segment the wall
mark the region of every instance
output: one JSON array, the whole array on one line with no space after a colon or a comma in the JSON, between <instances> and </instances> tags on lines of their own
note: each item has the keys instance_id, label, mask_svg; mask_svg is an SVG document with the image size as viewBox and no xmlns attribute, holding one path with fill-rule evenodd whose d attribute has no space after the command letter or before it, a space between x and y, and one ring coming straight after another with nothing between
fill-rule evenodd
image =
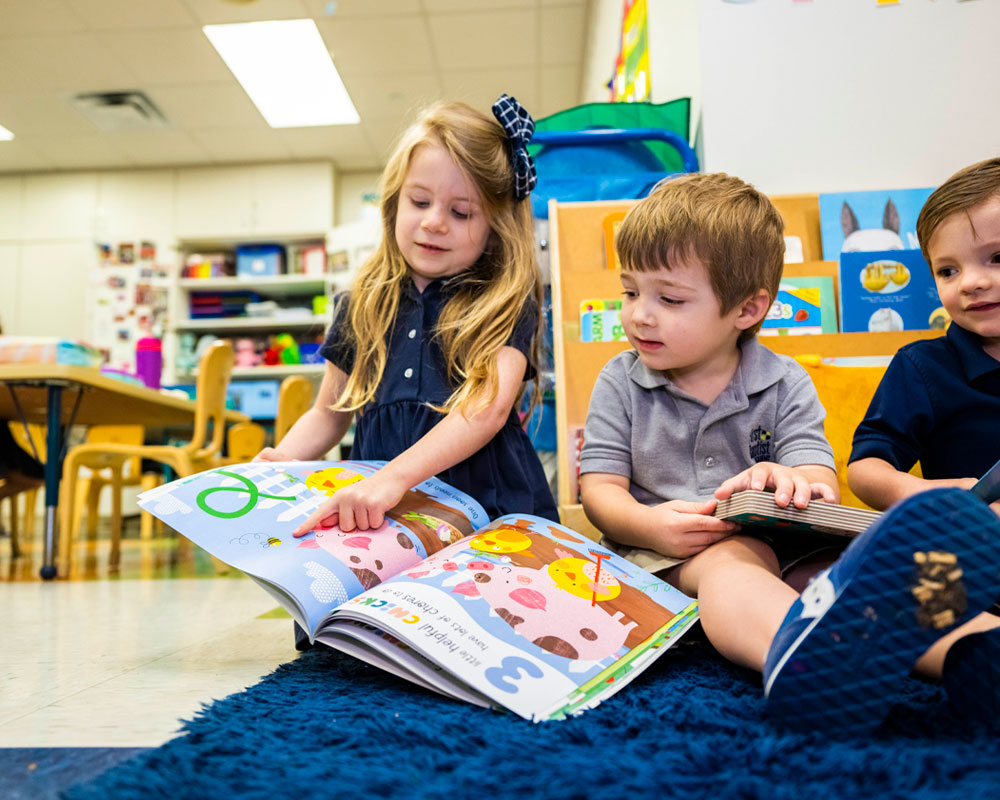
<instances>
[{"instance_id":1,"label":"wall","mask_svg":"<svg viewBox=\"0 0 1000 800\"><path fill-rule=\"evenodd\" d=\"M87 337L88 323L87 300L92 272L97 263L95 242L153 240L158 246L158 262L168 266L178 263L172 247L183 234L183 211L197 219L212 220L212 214L244 205L256 215L246 232L209 227L208 233L222 237L258 238L270 234L323 234L333 225L333 171L329 162L296 162L283 165L12 175L0 176L0 322L6 335ZM234 178L244 174L254 190L250 193L231 190ZM197 176L202 192L184 192L185 177ZM192 203L206 206L193 210ZM217 196L206 190L218 188Z\"/></svg>"},{"instance_id":2,"label":"wall","mask_svg":"<svg viewBox=\"0 0 1000 800\"><path fill-rule=\"evenodd\" d=\"M704 0L700 3L705 169L735 172L770 193L854 190L934 186L967 163L997 155L1000 106L991 56L1000 22L1000 3L906 0L898 5L877 7L874 0L823 0L794 4L786 0L757 0L746 5Z\"/></svg>"},{"instance_id":3,"label":"wall","mask_svg":"<svg viewBox=\"0 0 1000 800\"><path fill-rule=\"evenodd\" d=\"M648 29L650 45L650 81L652 102L659 103L682 97L692 97L692 136L696 127L700 105L700 46L697 34L697 0L647 0ZM619 37L622 23L623 0L592 0L580 103L607 102L609 98L608 83L612 75L620 41Z\"/></svg>"},{"instance_id":4,"label":"wall","mask_svg":"<svg viewBox=\"0 0 1000 800\"><path fill-rule=\"evenodd\" d=\"M366 195L378 195L378 185L381 175L381 171L364 171L360 172L340 172L337 176L335 219L337 225L349 224L367 218L373 214L378 217L379 211L378 206L368 204L365 200Z\"/></svg>"}]
</instances>

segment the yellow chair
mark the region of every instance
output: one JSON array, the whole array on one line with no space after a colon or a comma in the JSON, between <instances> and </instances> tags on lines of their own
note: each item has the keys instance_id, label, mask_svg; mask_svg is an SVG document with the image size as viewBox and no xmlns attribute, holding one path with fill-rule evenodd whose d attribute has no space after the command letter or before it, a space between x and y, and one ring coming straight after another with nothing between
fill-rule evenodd
<instances>
[{"instance_id":1,"label":"yellow chair","mask_svg":"<svg viewBox=\"0 0 1000 800\"><path fill-rule=\"evenodd\" d=\"M803 365L813 381L820 401L826 410L825 434L833 449L842 504L863 508L869 508L850 489L847 483L847 464L851 449L854 432L864 417L873 396L885 372L885 366L840 366L822 363L819 357L802 356L795 359ZM911 472L920 475L918 463Z\"/></svg>"},{"instance_id":2,"label":"yellow chair","mask_svg":"<svg viewBox=\"0 0 1000 800\"><path fill-rule=\"evenodd\" d=\"M230 427L227 433L227 457L219 459L218 465L238 464L251 461L265 446L266 431L261 425L250 422L239 422Z\"/></svg>"},{"instance_id":3,"label":"yellow chair","mask_svg":"<svg viewBox=\"0 0 1000 800\"><path fill-rule=\"evenodd\" d=\"M275 421L273 440L276 446L294 424L312 405L314 391L312 382L304 376L289 376L282 381L279 391L278 406ZM266 432L264 427L255 423L238 423L230 428L227 435L227 456L219 460L219 465L249 462L265 446Z\"/></svg>"},{"instance_id":4,"label":"yellow chair","mask_svg":"<svg viewBox=\"0 0 1000 800\"><path fill-rule=\"evenodd\" d=\"M30 536L34 528L34 517L37 506L37 497L40 490L44 488L44 482L25 486L18 485L8 480L0 479L0 501L9 499L9 531L11 538L11 550L13 558L20 556L19 530L24 529ZM38 460L44 463L46 456L46 425L28 423L26 431L22 422L10 421L8 427L16 443L28 453L37 454ZM18 498L24 498L23 513L18 512Z\"/></svg>"},{"instance_id":5,"label":"yellow chair","mask_svg":"<svg viewBox=\"0 0 1000 800\"><path fill-rule=\"evenodd\" d=\"M103 467L121 468L129 459L136 458L154 460L168 465L182 478L216 465L225 433L224 421L226 394L234 359L233 347L229 340L219 340L212 344L200 359L196 387L196 407L193 436L189 442L181 446L114 443L87 443L71 449L65 459L63 469L63 487L67 498L75 497L79 468L85 465L99 463ZM68 572L72 553L72 503L65 503L60 509L60 571ZM119 556L117 539L112 542L111 564L116 564Z\"/></svg>"},{"instance_id":6,"label":"yellow chair","mask_svg":"<svg viewBox=\"0 0 1000 800\"><path fill-rule=\"evenodd\" d=\"M297 420L312 406L314 390L312 381L304 376L299 375L286 377L282 382L279 391L278 407L274 431L274 442L276 447Z\"/></svg>"}]
</instances>

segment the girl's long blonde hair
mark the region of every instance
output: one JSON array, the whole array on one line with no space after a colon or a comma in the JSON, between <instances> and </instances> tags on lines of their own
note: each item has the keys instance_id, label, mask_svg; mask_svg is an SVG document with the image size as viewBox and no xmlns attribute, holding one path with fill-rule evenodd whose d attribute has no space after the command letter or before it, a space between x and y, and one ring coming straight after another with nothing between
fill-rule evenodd
<instances>
[{"instance_id":1,"label":"girl's long blonde hair","mask_svg":"<svg viewBox=\"0 0 1000 800\"><path fill-rule=\"evenodd\" d=\"M416 148L433 143L444 147L459 168L477 188L490 231L486 247L477 261L459 279L459 286L443 307L435 330L455 390L439 410L446 413L456 407L468 417L492 403L499 390L497 362L499 350L509 342L527 298L534 297L541 321L542 288L534 245L530 201L514 201L512 167L507 136L498 122L462 103L434 104L404 133L381 177L383 234L380 246L361 268L350 293L349 326L355 357L346 386L333 408L348 411L360 410L373 400L385 369L389 336L395 321L408 267L397 245L395 230L401 188ZM529 364L538 367L538 332L531 341ZM536 380L532 406L540 394Z\"/></svg>"}]
</instances>

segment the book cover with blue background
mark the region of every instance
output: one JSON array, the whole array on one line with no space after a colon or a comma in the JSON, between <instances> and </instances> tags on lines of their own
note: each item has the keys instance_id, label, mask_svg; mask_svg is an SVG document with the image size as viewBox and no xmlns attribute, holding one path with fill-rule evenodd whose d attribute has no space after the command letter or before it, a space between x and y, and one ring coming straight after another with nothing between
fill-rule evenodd
<instances>
[{"instance_id":1,"label":"book cover with blue background","mask_svg":"<svg viewBox=\"0 0 1000 800\"><path fill-rule=\"evenodd\" d=\"M916 235L916 223L919 212L934 188L916 188L912 189L881 190L818 194L823 260L836 261L841 252L862 252L915 249L919 247Z\"/></svg>"},{"instance_id":2,"label":"book cover with blue background","mask_svg":"<svg viewBox=\"0 0 1000 800\"><path fill-rule=\"evenodd\" d=\"M919 250L891 250L878 252L841 253L840 261L841 332L869 332L931 329L945 327L948 318L941 304L930 269Z\"/></svg>"}]
</instances>

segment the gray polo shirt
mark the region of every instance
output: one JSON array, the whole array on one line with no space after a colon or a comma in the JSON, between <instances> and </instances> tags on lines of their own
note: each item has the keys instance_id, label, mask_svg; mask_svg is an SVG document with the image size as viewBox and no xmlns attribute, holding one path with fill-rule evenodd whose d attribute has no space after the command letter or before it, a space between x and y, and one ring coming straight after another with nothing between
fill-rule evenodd
<instances>
[{"instance_id":1,"label":"gray polo shirt","mask_svg":"<svg viewBox=\"0 0 1000 800\"><path fill-rule=\"evenodd\" d=\"M771 352L754 338L741 344L741 360L730 383L709 406L680 389L661 373L645 368L634 349L615 356L600 372L591 396L580 463L580 473L611 473L629 478L631 495L646 506L670 500L709 500L722 482L758 462L771 461L790 467L817 464L835 469L833 452L823 433L825 413L807 372L791 358ZM681 561L631 547L623 554L652 572Z\"/></svg>"}]
</instances>

